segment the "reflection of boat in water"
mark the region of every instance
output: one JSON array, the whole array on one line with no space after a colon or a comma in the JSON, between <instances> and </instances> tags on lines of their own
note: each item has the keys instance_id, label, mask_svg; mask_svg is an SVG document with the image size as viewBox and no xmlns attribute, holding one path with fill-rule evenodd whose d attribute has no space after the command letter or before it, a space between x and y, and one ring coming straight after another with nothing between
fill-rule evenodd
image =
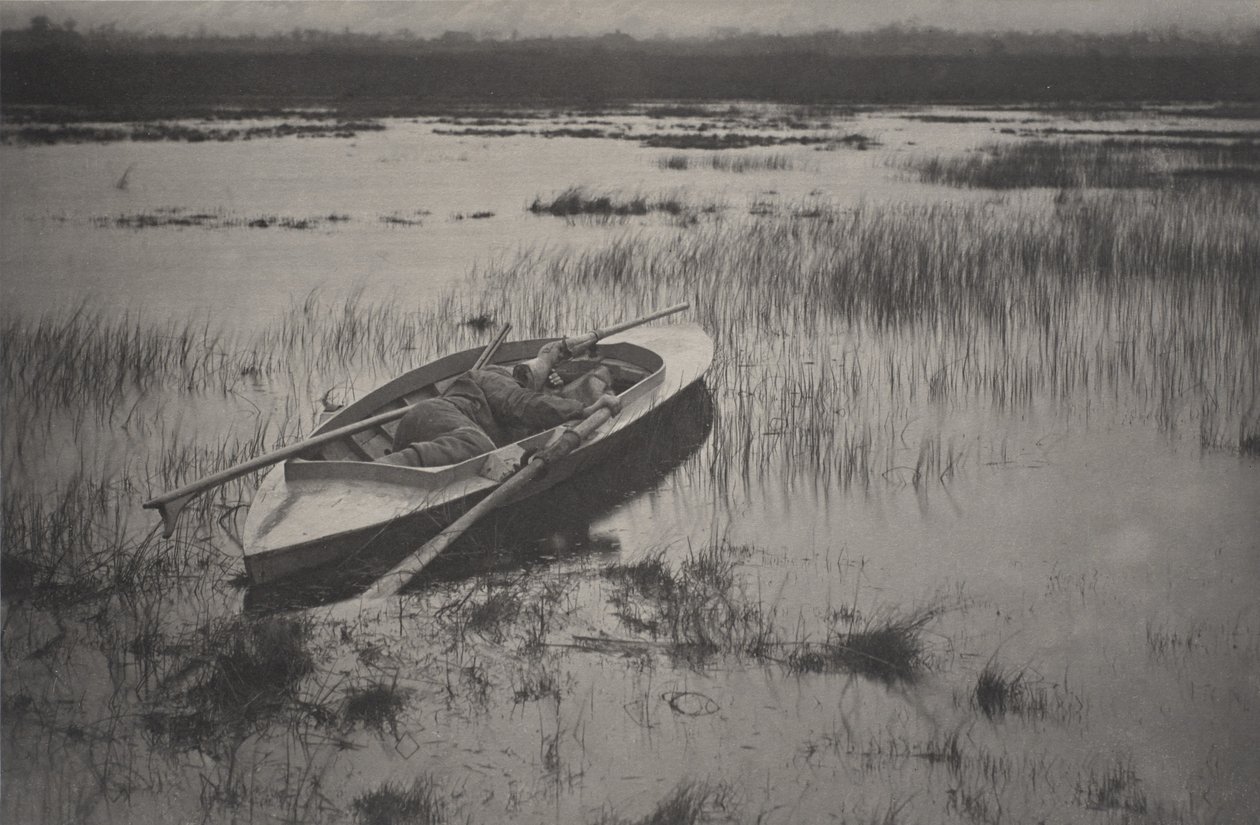
<instances>
[{"instance_id":1,"label":"reflection of boat in water","mask_svg":"<svg viewBox=\"0 0 1260 825\"><path fill-rule=\"evenodd\" d=\"M552 488L546 495L536 496L497 511L429 565L411 586L437 581L456 581L477 575L500 573L595 553L619 551L620 544L616 537L591 531L593 525L623 505L656 488L698 450L710 434L713 412L711 394L702 381L675 396L662 412L668 415L667 426L628 433L619 456ZM246 609L263 610L313 606L343 600L358 594L437 531L436 524L386 534L366 548L330 565L267 584L251 586L246 593Z\"/></svg>"},{"instance_id":2,"label":"reflection of boat in water","mask_svg":"<svg viewBox=\"0 0 1260 825\"><path fill-rule=\"evenodd\" d=\"M546 446L557 431L547 430L459 464L427 468L404 467L371 461L386 451L393 436L388 423L326 444L271 471L261 485L244 527L245 564L252 583L261 584L311 569L354 567L380 546L415 545L415 537L433 533L499 486L503 468L518 462L523 454ZM712 341L692 323L629 330L599 343L601 361L612 373L623 410L569 454L549 467L546 475L528 489L529 499L579 473L586 475L615 461L615 471L622 471L622 457L635 442L668 432L673 412L684 406L712 358ZM465 371L480 352L471 350L435 361L384 385L323 423L313 435L341 429L439 393L444 382ZM544 340L504 343L495 362L508 365L532 357Z\"/></svg>"}]
</instances>

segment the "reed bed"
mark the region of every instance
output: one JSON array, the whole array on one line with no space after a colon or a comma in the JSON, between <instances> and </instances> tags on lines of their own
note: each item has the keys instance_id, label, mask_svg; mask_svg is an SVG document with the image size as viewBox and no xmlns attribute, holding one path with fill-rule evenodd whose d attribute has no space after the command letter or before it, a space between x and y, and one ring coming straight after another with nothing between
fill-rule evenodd
<instances>
[{"instance_id":1,"label":"reed bed","mask_svg":"<svg viewBox=\"0 0 1260 825\"><path fill-rule=\"evenodd\" d=\"M1061 140L1035 140L1018 143L996 143L982 146L961 156L918 156L896 159L891 162L921 182L954 186L996 189L1023 189L1033 187L1074 188L1146 188L1167 186L1179 177L1214 176L1223 179L1253 180L1260 165L1260 144L1250 141L1188 143L1184 142L1107 139L1097 141Z\"/></svg>"},{"instance_id":2,"label":"reed bed","mask_svg":"<svg viewBox=\"0 0 1260 825\"><path fill-rule=\"evenodd\" d=\"M796 161L788 154L748 155L711 154L703 156L680 154L672 154L658 157L656 163L661 170L685 170L693 168L710 169L717 171L740 173L771 171L788 171L796 168Z\"/></svg>"},{"instance_id":3,"label":"reed bed","mask_svg":"<svg viewBox=\"0 0 1260 825\"><path fill-rule=\"evenodd\" d=\"M1260 245L1246 223L1260 206L1260 193L1252 188L1204 186L1175 190L1064 193L1049 204L1032 200L996 204L956 203L831 210L807 223L783 214L750 222L719 222L663 237L628 233L598 249L540 257L524 255L487 273L515 302L476 307L513 321L521 331L578 328L615 306L633 311L691 296L700 321L715 335L719 355L711 378L720 411L708 458L718 483L776 471L863 486L947 480L969 460L960 432L927 425L943 411L981 401L998 413L1039 407L1067 409L1086 401L1150 421L1169 433L1192 431L1206 409L1208 432L1239 432L1260 390L1260 356L1252 329L1260 312L1260 293L1253 278Z\"/></svg>"},{"instance_id":4,"label":"reed bed","mask_svg":"<svg viewBox=\"0 0 1260 825\"><path fill-rule=\"evenodd\" d=\"M676 198L659 197L652 199L644 195L635 195L625 198L617 198L610 194L592 193L581 187L572 187L548 200L538 196L528 209L535 214L546 214L558 217L572 218L577 216L614 217L642 216L654 212L662 212L673 215L680 215L684 210L684 204Z\"/></svg>"}]
</instances>

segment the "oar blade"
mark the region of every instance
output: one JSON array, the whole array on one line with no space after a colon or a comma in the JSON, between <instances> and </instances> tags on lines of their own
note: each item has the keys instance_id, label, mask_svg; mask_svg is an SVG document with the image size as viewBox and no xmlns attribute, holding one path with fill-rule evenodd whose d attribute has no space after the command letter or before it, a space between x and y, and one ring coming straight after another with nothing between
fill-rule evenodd
<instances>
[{"instance_id":1,"label":"oar blade","mask_svg":"<svg viewBox=\"0 0 1260 825\"><path fill-rule=\"evenodd\" d=\"M157 509L163 521L163 538L169 538L174 534L180 514L186 505L196 494L192 493L168 499L156 499L146 502L142 506L148 509Z\"/></svg>"}]
</instances>

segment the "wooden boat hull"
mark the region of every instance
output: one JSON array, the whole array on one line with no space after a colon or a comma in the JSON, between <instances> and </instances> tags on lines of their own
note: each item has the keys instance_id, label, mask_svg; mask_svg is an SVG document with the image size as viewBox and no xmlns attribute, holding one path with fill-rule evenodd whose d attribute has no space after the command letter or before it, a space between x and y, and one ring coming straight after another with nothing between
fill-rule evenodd
<instances>
[{"instance_id":1,"label":"wooden boat hull","mask_svg":"<svg viewBox=\"0 0 1260 825\"><path fill-rule=\"evenodd\" d=\"M390 434L387 429L355 435L313 453L309 459L293 459L273 469L260 485L246 521L243 536L246 572L255 585L352 558L382 541L396 541L411 533L419 539L450 522L498 486L504 473L527 451L542 447L555 433L546 431L459 464L435 468L409 468L371 462L386 449ZM713 359L712 341L693 323L636 328L600 341L600 352L612 366L640 379L619 393L623 411L567 456L549 468L547 474L515 500L537 494L615 456L632 430L664 422L671 401L700 379ZM442 358L393 380L344 409L317 428L316 435L366 419L388 409L436 395L443 383L469 368L481 350L473 349ZM508 364L532 357L547 339L504 343L494 362Z\"/></svg>"}]
</instances>

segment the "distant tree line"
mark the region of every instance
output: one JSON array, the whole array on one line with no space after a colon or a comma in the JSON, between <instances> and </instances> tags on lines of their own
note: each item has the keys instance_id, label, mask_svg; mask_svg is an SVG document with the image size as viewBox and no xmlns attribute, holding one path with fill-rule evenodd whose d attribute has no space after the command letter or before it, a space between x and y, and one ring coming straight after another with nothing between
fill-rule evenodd
<instances>
[{"instance_id":1,"label":"distant tree line","mask_svg":"<svg viewBox=\"0 0 1260 825\"><path fill-rule=\"evenodd\" d=\"M81 33L71 20L59 24L38 16L28 29L0 33L0 103L108 107L185 103L194 105L305 100L371 109L374 102L391 111L451 101L604 103L633 100L740 99L851 103L1131 101L1136 100L1260 100L1260 30L1217 35L1172 32L1090 35L1075 33L964 33L899 25L855 33L833 31L793 36L752 35L729 31L711 38L637 40L624 34L577 38L488 39L462 31L422 40L406 30L389 35L299 30L275 36L140 36L101 26Z\"/></svg>"}]
</instances>

